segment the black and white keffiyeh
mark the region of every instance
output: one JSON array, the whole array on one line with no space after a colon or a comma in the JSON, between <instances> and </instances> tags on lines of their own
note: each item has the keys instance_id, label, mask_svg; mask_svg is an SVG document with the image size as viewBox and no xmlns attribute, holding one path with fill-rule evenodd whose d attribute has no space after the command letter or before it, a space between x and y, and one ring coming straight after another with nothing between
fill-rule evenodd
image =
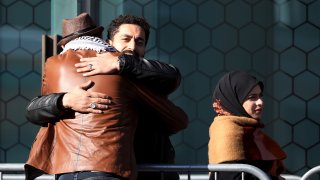
<instances>
[{"instance_id":1,"label":"black and white keffiyeh","mask_svg":"<svg viewBox=\"0 0 320 180\"><path fill-rule=\"evenodd\" d=\"M63 50L60 54L62 54L71 49L74 50L93 50L99 53L108 51L109 52L116 52L117 50L112 46L107 43L102 39L97 37L89 36L81 36L71 41L66 44Z\"/></svg>"}]
</instances>

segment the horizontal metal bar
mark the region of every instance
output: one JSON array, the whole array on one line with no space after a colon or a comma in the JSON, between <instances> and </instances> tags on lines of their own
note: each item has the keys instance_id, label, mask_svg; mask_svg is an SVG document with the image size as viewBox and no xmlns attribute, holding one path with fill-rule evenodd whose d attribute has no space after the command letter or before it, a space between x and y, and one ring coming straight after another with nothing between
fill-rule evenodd
<instances>
[{"instance_id":1,"label":"horizontal metal bar","mask_svg":"<svg viewBox=\"0 0 320 180\"><path fill-rule=\"evenodd\" d=\"M301 180L306 180L310 179L311 176L316 174L320 173L320 165L318 166L316 166L309 170L302 176Z\"/></svg>"},{"instance_id":2,"label":"horizontal metal bar","mask_svg":"<svg viewBox=\"0 0 320 180\"><path fill-rule=\"evenodd\" d=\"M4 174L3 177L4 180L25 180L25 175L23 174ZM38 180L54 180L54 175L43 175L37 178L35 179Z\"/></svg>"},{"instance_id":3,"label":"horizontal metal bar","mask_svg":"<svg viewBox=\"0 0 320 180\"><path fill-rule=\"evenodd\" d=\"M242 172L249 173L261 179L265 180L269 180L270 178L263 171L258 168L257 167L245 164L220 164L198 165L177 165L149 164L145 164L143 165L138 165L138 171L143 172L178 172L181 174L187 174L191 172L210 172L208 171L215 172L223 171L226 172ZM20 163L0 163L0 172L11 171L11 172L18 171L24 171L24 164ZM15 175L2 173L2 177L10 178ZM319 171L320 169L320 165L318 168L312 169L314 170L309 172L311 173L314 171ZM42 177L45 178L51 178L54 176L46 175ZM24 174L20 175L24 177ZM183 172L187 172L188 173L183 173ZM20 174L15 174L18 175Z\"/></svg>"}]
</instances>

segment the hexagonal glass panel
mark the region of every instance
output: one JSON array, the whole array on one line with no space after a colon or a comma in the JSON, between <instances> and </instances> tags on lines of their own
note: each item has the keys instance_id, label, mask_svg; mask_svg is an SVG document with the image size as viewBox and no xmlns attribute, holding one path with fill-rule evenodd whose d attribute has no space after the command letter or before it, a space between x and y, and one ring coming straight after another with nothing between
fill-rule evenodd
<instances>
[{"instance_id":1,"label":"hexagonal glass panel","mask_svg":"<svg viewBox=\"0 0 320 180\"><path fill-rule=\"evenodd\" d=\"M191 147L187 146L184 144L176 147L175 146L176 156L176 161L182 164L191 164L195 162L196 160L196 150Z\"/></svg>"},{"instance_id":2,"label":"hexagonal glass panel","mask_svg":"<svg viewBox=\"0 0 320 180\"><path fill-rule=\"evenodd\" d=\"M47 10L49 9L50 10L51 5L49 1L46 1L42 2L38 5L35 7L34 12L35 13L34 18L34 23L41 27L42 28L46 30L50 30L51 26L51 12Z\"/></svg>"},{"instance_id":3,"label":"hexagonal glass panel","mask_svg":"<svg viewBox=\"0 0 320 180\"><path fill-rule=\"evenodd\" d=\"M142 16L141 11L142 13L143 6L142 6L137 3L133 1L124 1L122 5L123 10L126 14L130 14L140 16ZM118 7L121 8L121 6Z\"/></svg>"},{"instance_id":4,"label":"hexagonal glass panel","mask_svg":"<svg viewBox=\"0 0 320 180\"><path fill-rule=\"evenodd\" d=\"M0 25L2 25L6 23L6 8L0 5L0 16L1 14L0 19Z\"/></svg>"},{"instance_id":5,"label":"hexagonal glass panel","mask_svg":"<svg viewBox=\"0 0 320 180\"><path fill-rule=\"evenodd\" d=\"M7 154L6 159L7 157L7 162L14 163L19 163L24 162L26 161L29 154L29 149L19 144L16 145L7 150Z\"/></svg>"},{"instance_id":6,"label":"hexagonal glass panel","mask_svg":"<svg viewBox=\"0 0 320 180\"><path fill-rule=\"evenodd\" d=\"M174 101L176 101L174 100L180 97L183 96L183 84L184 84L182 79L182 82L181 82L179 87L174 92L169 95L169 98Z\"/></svg>"},{"instance_id":7,"label":"hexagonal glass panel","mask_svg":"<svg viewBox=\"0 0 320 180\"><path fill-rule=\"evenodd\" d=\"M192 4L186 1L181 1L176 4L174 4L171 8L171 15L172 23L173 23L182 28L185 28L196 22L197 12L197 11L196 7ZM189 12L187 13L184 12Z\"/></svg>"},{"instance_id":8,"label":"hexagonal glass panel","mask_svg":"<svg viewBox=\"0 0 320 180\"><path fill-rule=\"evenodd\" d=\"M312 23L318 26L319 28L320 24L320 16L319 12L320 6L320 1L315 1L315 2L309 5L308 8L308 20Z\"/></svg>"},{"instance_id":9,"label":"hexagonal glass panel","mask_svg":"<svg viewBox=\"0 0 320 180\"><path fill-rule=\"evenodd\" d=\"M32 55L23 50L19 49L13 52L8 55L7 67L8 71L9 71L17 76L22 76L31 71L32 71Z\"/></svg>"},{"instance_id":10,"label":"hexagonal glass panel","mask_svg":"<svg viewBox=\"0 0 320 180\"><path fill-rule=\"evenodd\" d=\"M169 4L167 5L171 5L177 2L178 1L180 0L160 0L163 2Z\"/></svg>"},{"instance_id":11,"label":"hexagonal glass panel","mask_svg":"<svg viewBox=\"0 0 320 180\"><path fill-rule=\"evenodd\" d=\"M299 27L295 30L294 44L301 49L307 52L319 45L319 41L320 37L319 29L316 27L307 23Z\"/></svg>"},{"instance_id":12,"label":"hexagonal glass panel","mask_svg":"<svg viewBox=\"0 0 320 180\"><path fill-rule=\"evenodd\" d=\"M167 25L169 23L170 23L171 20L170 11L171 10L169 5L166 4L161 1L159 1L158 5L159 11L157 12L161 12L161 18L158 18L158 25L159 27Z\"/></svg>"},{"instance_id":13,"label":"hexagonal glass panel","mask_svg":"<svg viewBox=\"0 0 320 180\"><path fill-rule=\"evenodd\" d=\"M185 93L187 95L195 100L199 100L206 96L208 96L210 92L209 82L209 78L201 73L197 72L196 72L184 77L184 81Z\"/></svg>"},{"instance_id":14,"label":"hexagonal glass panel","mask_svg":"<svg viewBox=\"0 0 320 180\"><path fill-rule=\"evenodd\" d=\"M299 0L302 2L306 4L309 4L317 0Z\"/></svg>"},{"instance_id":15,"label":"hexagonal glass panel","mask_svg":"<svg viewBox=\"0 0 320 180\"><path fill-rule=\"evenodd\" d=\"M264 100L263 115L262 121L267 124L275 120L279 117L279 103L271 97L267 95L265 94L267 93L262 93L264 94L263 99Z\"/></svg>"},{"instance_id":16,"label":"hexagonal glass panel","mask_svg":"<svg viewBox=\"0 0 320 180\"><path fill-rule=\"evenodd\" d=\"M223 71L218 74L214 75L211 79L211 84L212 86L211 89L212 94L221 77L227 73L226 71Z\"/></svg>"},{"instance_id":17,"label":"hexagonal glass panel","mask_svg":"<svg viewBox=\"0 0 320 180\"><path fill-rule=\"evenodd\" d=\"M280 117L291 124L295 124L300 121L301 121L305 118L306 114L306 105L305 101L301 100L302 99L295 97L297 96L291 96L280 102Z\"/></svg>"},{"instance_id":18,"label":"hexagonal glass panel","mask_svg":"<svg viewBox=\"0 0 320 180\"><path fill-rule=\"evenodd\" d=\"M259 0L246 0L244 1L252 4L256 4Z\"/></svg>"},{"instance_id":19,"label":"hexagonal glass panel","mask_svg":"<svg viewBox=\"0 0 320 180\"><path fill-rule=\"evenodd\" d=\"M286 166L289 171L293 172L298 170L304 167L306 162L305 157L305 153L304 149L303 149L298 146L294 144L291 144L283 149L287 153L287 157L284 161Z\"/></svg>"},{"instance_id":20,"label":"hexagonal glass panel","mask_svg":"<svg viewBox=\"0 0 320 180\"><path fill-rule=\"evenodd\" d=\"M0 101L0 122L4 119L5 115L5 106L4 102Z\"/></svg>"},{"instance_id":21,"label":"hexagonal glass panel","mask_svg":"<svg viewBox=\"0 0 320 180\"><path fill-rule=\"evenodd\" d=\"M309 101L308 102L308 117L314 121L320 124L319 114L320 108L319 109L320 99L320 95L318 95L318 96L314 98Z\"/></svg>"},{"instance_id":22,"label":"hexagonal glass panel","mask_svg":"<svg viewBox=\"0 0 320 180\"><path fill-rule=\"evenodd\" d=\"M19 44L19 32L11 27L7 25L3 25L5 26L0 26L0 37L1 41L0 42L0 52L8 53L16 48L18 48Z\"/></svg>"},{"instance_id":23,"label":"hexagonal glass panel","mask_svg":"<svg viewBox=\"0 0 320 180\"><path fill-rule=\"evenodd\" d=\"M280 55L280 69L288 73L293 76L296 75L301 72L306 68L306 57L304 53L296 48L294 48L294 47L287 50Z\"/></svg>"},{"instance_id":24,"label":"hexagonal glass panel","mask_svg":"<svg viewBox=\"0 0 320 180\"><path fill-rule=\"evenodd\" d=\"M190 0L190 2L197 4L202 4L204 2L208 0Z\"/></svg>"},{"instance_id":25,"label":"hexagonal glass panel","mask_svg":"<svg viewBox=\"0 0 320 180\"><path fill-rule=\"evenodd\" d=\"M153 0L132 0L139 4L143 5L148 3L149 2Z\"/></svg>"},{"instance_id":26,"label":"hexagonal glass panel","mask_svg":"<svg viewBox=\"0 0 320 180\"><path fill-rule=\"evenodd\" d=\"M105 29L103 33L103 37L107 38L107 30L106 32L107 27L111 21L115 18L116 18L117 12L117 4L121 4L122 2L122 0L116 1L112 1L100 0L99 3L99 19L97 23L104 27L105 27Z\"/></svg>"},{"instance_id":27,"label":"hexagonal glass panel","mask_svg":"<svg viewBox=\"0 0 320 180\"><path fill-rule=\"evenodd\" d=\"M267 42L268 46L278 52L281 52L292 45L292 35L293 31L286 26L278 23L278 24L275 25L267 31Z\"/></svg>"},{"instance_id":28,"label":"hexagonal glass panel","mask_svg":"<svg viewBox=\"0 0 320 180\"><path fill-rule=\"evenodd\" d=\"M219 26L212 31L212 42L213 46L222 51L225 52L231 49L236 46L237 42L237 31L233 28L230 26L226 24L221 24L223 25Z\"/></svg>"},{"instance_id":29,"label":"hexagonal glass panel","mask_svg":"<svg viewBox=\"0 0 320 180\"><path fill-rule=\"evenodd\" d=\"M184 142L190 146L194 149L198 149L198 148L207 144L208 144L209 139L208 132L208 126L198 120L191 122L186 130L184 130ZM198 133L195 133L196 132Z\"/></svg>"},{"instance_id":30,"label":"hexagonal glass panel","mask_svg":"<svg viewBox=\"0 0 320 180\"><path fill-rule=\"evenodd\" d=\"M32 7L22 1L17 1L17 2L13 4L8 7L8 23L18 29L22 29L33 22L33 12Z\"/></svg>"},{"instance_id":31,"label":"hexagonal glass panel","mask_svg":"<svg viewBox=\"0 0 320 180\"><path fill-rule=\"evenodd\" d=\"M300 122L294 126L294 141L298 144L304 147L304 148L308 148L313 145L317 143L319 139L319 126L316 124L312 122L307 119L304 119L304 120Z\"/></svg>"},{"instance_id":32,"label":"hexagonal glass panel","mask_svg":"<svg viewBox=\"0 0 320 180\"><path fill-rule=\"evenodd\" d=\"M216 50L217 49L210 48L198 54L198 69L202 72L208 75L213 75L218 73L222 71L224 67L224 58L223 54Z\"/></svg>"},{"instance_id":33,"label":"hexagonal glass panel","mask_svg":"<svg viewBox=\"0 0 320 180\"><path fill-rule=\"evenodd\" d=\"M4 54L0 54L0 73L4 71L5 71L5 66L6 62Z\"/></svg>"},{"instance_id":34,"label":"hexagonal glass panel","mask_svg":"<svg viewBox=\"0 0 320 180\"><path fill-rule=\"evenodd\" d=\"M1 4L6 5L8 5L14 2L15 1L17 0L1 0Z\"/></svg>"},{"instance_id":35,"label":"hexagonal glass panel","mask_svg":"<svg viewBox=\"0 0 320 180\"><path fill-rule=\"evenodd\" d=\"M299 96L307 100L311 98L319 93L319 77L318 77L313 74L309 72L306 71L301 74L298 75L294 80L294 92Z\"/></svg>"},{"instance_id":36,"label":"hexagonal glass panel","mask_svg":"<svg viewBox=\"0 0 320 180\"><path fill-rule=\"evenodd\" d=\"M320 63L319 59L320 55L320 48L318 48L316 49L310 53L308 55L308 69L314 73L320 76L320 68L317 67L320 67Z\"/></svg>"},{"instance_id":37,"label":"hexagonal glass panel","mask_svg":"<svg viewBox=\"0 0 320 180\"><path fill-rule=\"evenodd\" d=\"M41 76L37 74L33 73L29 74L27 74L29 75L21 79L21 95L25 96L26 98L31 99L35 97L40 95L42 93L40 92L41 86Z\"/></svg>"},{"instance_id":38,"label":"hexagonal glass panel","mask_svg":"<svg viewBox=\"0 0 320 180\"><path fill-rule=\"evenodd\" d=\"M8 120L12 122L14 124L20 125L26 122L26 118L24 113L16 113L19 112L24 112L26 107L29 102L25 99L19 96L11 100L7 103L7 116Z\"/></svg>"},{"instance_id":39,"label":"hexagonal glass panel","mask_svg":"<svg viewBox=\"0 0 320 180\"><path fill-rule=\"evenodd\" d=\"M237 70L249 70L251 67L251 58L249 53L240 48L235 48L235 49L229 52L226 56L225 62L226 66L226 68L228 71Z\"/></svg>"},{"instance_id":40,"label":"hexagonal glass panel","mask_svg":"<svg viewBox=\"0 0 320 180\"><path fill-rule=\"evenodd\" d=\"M0 163L5 163L6 162L5 159L5 154L4 150L0 149Z\"/></svg>"},{"instance_id":41,"label":"hexagonal glass panel","mask_svg":"<svg viewBox=\"0 0 320 180\"><path fill-rule=\"evenodd\" d=\"M40 127L36 125L29 122L24 124L20 127L20 143L30 148L31 148L33 142L38 132L39 128Z\"/></svg>"},{"instance_id":42,"label":"hexagonal glass panel","mask_svg":"<svg viewBox=\"0 0 320 180\"><path fill-rule=\"evenodd\" d=\"M233 0L216 0L219 2L223 4L228 4Z\"/></svg>"},{"instance_id":43,"label":"hexagonal glass panel","mask_svg":"<svg viewBox=\"0 0 320 180\"><path fill-rule=\"evenodd\" d=\"M299 25L305 21L306 21L306 6L302 3L298 1L294 0L296 1L289 1L286 3L280 5L280 21L281 21L286 24L293 28L297 27Z\"/></svg>"},{"instance_id":44,"label":"hexagonal glass panel","mask_svg":"<svg viewBox=\"0 0 320 180\"><path fill-rule=\"evenodd\" d=\"M202 26L198 24L194 25L193 25L185 31L185 45L191 49L191 51L199 52L206 48L210 46L210 31Z\"/></svg>"},{"instance_id":45,"label":"hexagonal glass panel","mask_svg":"<svg viewBox=\"0 0 320 180\"><path fill-rule=\"evenodd\" d=\"M45 33L43 30L36 26L32 25L21 31L21 36L20 38L21 42L21 46L30 52L33 53L37 52L41 50L41 38L42 34L46 34Z\"/></svg>"},{"instance_id":46,"label":"hexagonal glass panel","mask_svg":"<svg viewBox=\"0 0 320 180\"><path fill-rule=\"evenodd\" d=\"M206 2L200 5L198 9L199 17L199 22L210 28L214 27L223 22L224 18L224 7L217 3L213 1L206 1Z\"/></svg>"},{"instance_id":47,"label":"hexagonal glass panel","mask_svg":"<svg viewBox=\"0 0 320 180\"><path fill-rule=\"evenodd\" d=\"M264 30L256 25L252 24L249 24L249 25L242 28L239 33L239 40L240 46L247 50L251 52L253 52L261 48L265 45L265 39ZM249 37L251 38L248 38Z\"/></svg>"},{"instance_id":48,"label":"hexagonal glass panel","mask_svg":"<svg viewBox=\"0 0 320 180\"><path fill-rule=\"evenodd\" d=\"M159 32L159 40L160 38L159 47L168 52L173 52L177 50L178 48L182 46L183 38L183 34L181 30L174 26L170 24L161 28Z\"/></svg>"},{"instance_id":49,"label":"hexagonal glass panel","mask_svg":"<svg viewBox=\"0 0 320 180\"><path fill-rule=\"evenodd\" d=\"M35 5L44 0L32 0L34 1L30 2L30 4ZM49 8L48 7L48 9L49 9Z\"/></svg>"},{"instance_id":50,"label":"hexagonal glass panel","mask_svg":"<svg viewBox=\"0 0 320 180\"><path fill-rule=\"evenodd\" d=\"M36 24L40 26L42 28L46 30L49 30L51 27L51 11L47 10L51 8L51 3L49 1L45 1L36 6L34 11L35 15L34 17L35 23Z\"/></svg>"},{"instance_id":51,"label":"hexagonal glass panel","mask_svg":"<svg viewBox=\"0 0 320 180\"><path fill-rule=\"evenodd\" d=\"M265 91L269 94L274 95L272 96L278 100L280 100L291 94L292 88L291 90L292 85L292 81L291 77L282 72L276 72L275 74L267 79L267 82L265 86Z\"/></svg>"},{"instance_id":52,"label":"hexagonal glass panel","mask_svg":"<svg viewBox=\"0 0 320 180\"><path fill-rule=\"evenodd\" d=\"M210 95L207 97L198 102L198 107L197 105L198 112L197 117L198 115L199 120L203 122L209 126L210 126L213 121L213 119L215 115L214 111L212 107L212 96L210 92Z\"/></svg>"},{"instance_id":53,"label":"hexagonal glass panel","mask_svg":"<svg viewBox=\"0 0 320 180\"><path fill-rule=\"evenodd\" d=\"M226 6L226 21L231 24L239 28L245 25L251 21L251 10L250 5L242 1L234 1Z\"/></svg>"},{"instance_id":54,"label":"hexagonal glass panel","mask_svg":"<svg viewBox=\"0 0 320 180\"><path fill-rule=\"evenodd\" d=\"M175 64L179 69L182 75L184 76L193 72L196 68L196 55L190 51L189 51L186 49L182 49L178 51L177 51L172 55L171 60L172 64Z\"/></svg>"},{"instance_id":55,"label":"hexagonal glass panel","mask_svg":"<svg viewBox=\"0 0 320 180\"><path fill-rule=\"evenodd\" d=\"M11 123L7 121L2 121L4 122L0 122L0 146L3 148L8 148L13 145L18 143L18 127Z\"/></svg>"},{"instance_id":56,"label":"hexagonal glass panel","mask_svg":"<svg viewBox=\"0 0 320 180\"><path fill-rule=\"evenodd\" d=\"M158 3L157 1L153 1L149 3L144 6L143 11L144 16L147 20L150 25L150 26L155 28L158 27L158 15L159 14L155 13L155 9L158 9ZM150 35L155 34L154 32L151 32Z\"/></svg>"},{"instance_id":57,"label":"hexagonal glass panel","mask_svg":"<svg viewBox=\"0 0 320 180\"><path fill-rule=\"evenodd\" d=\"M259 74L266 76L270 75L277 71L279 68L279 55L275 52L273 51L269 48L264 48L260 50L253 54L253 69Z\"/></svg>"},{"instance_id":58,"label":"hexagonal glass panel","mask_svg":"<svg viewBox=\"0 0 320 180\"><path fill-rule=\"evenodd\" d=\"M317 145L311 148L307 151L307 157L308 161L307 162L308 166L313 167L318 166L320 161L320 155L319 157L320 148L320 144L317 144Z\"/></svg>"},{"instance_id":59,"label":"hexagonal glass panel","mask_svg":"<svg viewBox=\"0 0 320 180\"><path fill-rule=\"evenodd\" d=\"M280 120L277 120L268 125L265 129L266 133L267 133L272 136L281 147L285 146L291 143L292 141L291 136L292 138L292 128L289 124L284 121Z\"/></svg>"},{"instance_id":60,"label":"hexagonal glass panel","mask_svg":"<svg viewBox=\"0 0 320 180\"><path fill-rule=\"evenodd\" d=\"M279 8L276 6L275 6L273 2L267 0L263 0L258 3L254 5L253 10L253 21L259 25L266 28L267 27L271 26L273 24L278 21L279 17Z\"/></svg>"},{"instance_id":61,"label":"hexagonal glass panel","mask_svg":"<svg viewBox=\"0 0 320 180\"><path fill-rule=\"evenodd\" d=\"M7 73L2 73L0 77L0 100L2 100L6 101L14 97L14 96L18 95L18 90L19 84L18 79L12 76L11 74Z\"/></svg>"},{"instance_id":62,"label":"hexagonal glass panel","mask_svg":"<svg viewBox=\"0 0 320 180\"><path fill-rule=\"evenodd\" d=\"M194 163L201 164L208 164L208 148L207 143L206 145L197 150L196 149L197 157L197 161Z\"/></svg>"},{"instance_id":63,"label":"hexagonal glass panel","mask_svg":"<svg viewBox=\"0 0 320 180\"><path fill-rule=\"evenodd\" d=\"M34 72L39 74L40 76L42 73L42 56L41 52L39 52L35 54L33 60L33 70Z\"/></svg>"},{"instance_id":64,"label":"hexagonal glass panel","mask_svg":"<svg viewBox=\"0 0 320 180\"><path fill-rule=\"evenodd\" d=\"M175 100L175 104L180 107L187 113L189 120L190 121L194 120L197 114L196 111L196 102L194 101L190 98L185 96L182 96L176 99Z\"/></svg>"}]
</instances>

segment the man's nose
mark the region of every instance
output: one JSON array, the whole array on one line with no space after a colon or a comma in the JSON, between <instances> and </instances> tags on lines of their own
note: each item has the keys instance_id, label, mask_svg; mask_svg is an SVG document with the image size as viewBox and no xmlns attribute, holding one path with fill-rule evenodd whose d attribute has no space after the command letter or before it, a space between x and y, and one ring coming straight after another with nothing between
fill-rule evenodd
<instances>
[{"instance_id":1,"label":"man's nose","mask_svg":"<svg viewBox=\"0 0 320 180\"><path fill-rule=\"evenodd\" d=\"M135 44L136 44L133 38L128 44L127 48L133 51L134 49L135 51Z\"/></svg>"}]
</instances>

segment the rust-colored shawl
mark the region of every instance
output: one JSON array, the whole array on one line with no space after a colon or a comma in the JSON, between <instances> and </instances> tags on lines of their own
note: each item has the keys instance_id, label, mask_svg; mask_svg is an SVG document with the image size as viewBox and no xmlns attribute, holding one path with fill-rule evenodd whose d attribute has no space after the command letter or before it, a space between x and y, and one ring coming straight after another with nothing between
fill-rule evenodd
<instances>
[{"instance_id":1,"label":"rust-colored shawl","mask_svg":"<svg viewBox=\"0 0 320 180\"><path fill-rule=\"evenodd\" d=\"M209 157L209 163L220 163L228 161L245 160L273 160L275 161L274 165L282 167L274 167L273 166L274 170L283 169L281 161L286 157L286 155L275 141L267 135L261 130L261 125L258 120L252 118L236 116L217 116L214 120L210 127L210 132L209 149L208 153Z\"/></svg>"}]
</instances>

